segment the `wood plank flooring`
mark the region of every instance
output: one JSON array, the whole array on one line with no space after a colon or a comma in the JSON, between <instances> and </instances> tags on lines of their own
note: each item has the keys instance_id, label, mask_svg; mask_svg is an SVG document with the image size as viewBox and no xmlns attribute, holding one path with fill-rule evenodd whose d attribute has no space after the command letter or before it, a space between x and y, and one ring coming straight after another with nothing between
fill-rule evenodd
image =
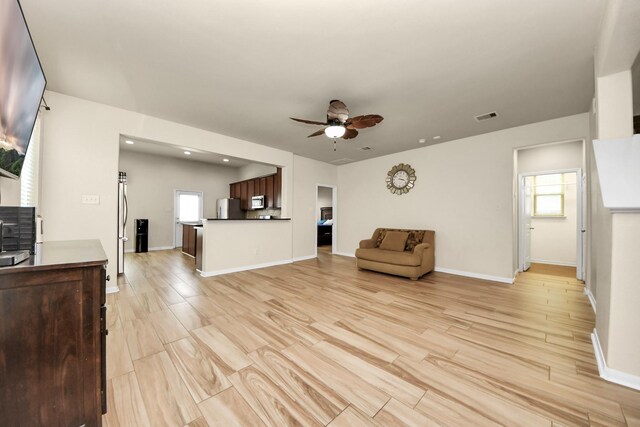
<instances>
[{"instance_id":1,"label":"wood plank flooring","mask_svg":"<svg viewBox=\"0 0 640 427\"><path fill-rule=\"evenodd\" d=\"M415 281L355 269L355 260L319 251L317 259L286 265L204 279L194 272L193 259L173 250L126 255L126 275L119 278L120 293L108 295L108 412L103 418L105 426L340 426L583 425L640 425L640 393L599 379L589 335L594 327L594 312L570 268L535 265L512 286L435 272Z\"/></svg>"}]
</instances>

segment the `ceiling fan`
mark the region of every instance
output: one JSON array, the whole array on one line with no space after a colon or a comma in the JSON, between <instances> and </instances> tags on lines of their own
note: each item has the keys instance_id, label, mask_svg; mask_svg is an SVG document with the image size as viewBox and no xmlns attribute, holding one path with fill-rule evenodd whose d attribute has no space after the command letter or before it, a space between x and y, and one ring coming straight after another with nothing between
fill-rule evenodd
<instances>
[{"instance_id":1,"label":"ceiling fan","mask_svg":"<svg viewBox=\"0 0 640 427\"><path fill-rule=\"evenodd\" d=\"M362 115L349 118L349 111L345 104L339 100L332 100L327 111L327 118L326 122L322 122L295 118L290 119L302 123L326 126L325 128L308 135L308 137L318 136L324 134L335 141L336 138L351 139L355 138L358 134L358 129L362 129L372 127L384 120L382 116L375 114Z\"/></svg>"}]
</instances>

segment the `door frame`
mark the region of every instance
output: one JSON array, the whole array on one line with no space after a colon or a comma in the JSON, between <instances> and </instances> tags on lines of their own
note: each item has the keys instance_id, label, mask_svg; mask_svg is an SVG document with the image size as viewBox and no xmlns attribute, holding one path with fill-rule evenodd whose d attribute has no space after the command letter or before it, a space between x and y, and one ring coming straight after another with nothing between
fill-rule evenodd
<instances>
[{"instance_id":1,"label":"door frame","mask_svg":"<svg viewBox=\"0 0 640 427\"><path fill-rule=\"evenodd\" d=\"M174 189L173 200L174 207L172 220L173 224L173 248L176 249L177 239L176 239L178 224L178 193L195 194L199 196L201 201L200 206L200 218L203 219L204 203L204 198L203 191L194 190L190 190Z\"/></svg>"},{"instance_id":2,"label":"door frame","mask_svg":"<svg viewBox=\"0 0 640 427\"><path fill-rule=\"evenodd\" d=\"M331 188L332 190L332 215L333 219L332 228L332 253L337 253L337 208L338 210L337 201L337 185L320 184L316 184L315 189L315 202L316 210L315 208L313 219L314 217L314 255L316 258L318 254L317 249L317 223L316 216L319 211L320 207L318 201L318 191L320 187Z\"/></svg>"},{"instance_id":3,"label":"door frame","mask_svg":"<svg viewBox=\"0 0 640 427\"><path fill-rule=\"evenodd\" d=\"M518 234L519 238L518 249L518 272L524 271L524 238L525 234L524 211L524 185L526 177L540 175L572 173L576 173L576 279L585 281L585 275L585 230L584 201L583 184L585 180L585 175L583 175L582 168L569 168L565 169L549 170L522 173L518 174Z\"/></svg>"}]
</instances>

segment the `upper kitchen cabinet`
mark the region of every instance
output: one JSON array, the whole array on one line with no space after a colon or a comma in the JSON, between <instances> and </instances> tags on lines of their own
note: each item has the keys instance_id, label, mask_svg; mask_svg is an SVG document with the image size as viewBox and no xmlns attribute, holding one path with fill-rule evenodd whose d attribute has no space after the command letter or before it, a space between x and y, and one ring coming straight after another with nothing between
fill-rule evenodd
<instances>
[{"instance_id":1,"label":"upper kitchen cabinet","mask_svg":"<svg viewBox=\"0 0 640 427\"><path fill-rule=\"evenodd\" d=\"M281 208L282 182L282 169L277 167L277 172L271 175L254 178L230 184L230 198L237 198L241 200L241 210L251 210L251 198L254 196L260 196L264 195L266 199L266 204L265 208Z\"/></svg>"}]
</instances>

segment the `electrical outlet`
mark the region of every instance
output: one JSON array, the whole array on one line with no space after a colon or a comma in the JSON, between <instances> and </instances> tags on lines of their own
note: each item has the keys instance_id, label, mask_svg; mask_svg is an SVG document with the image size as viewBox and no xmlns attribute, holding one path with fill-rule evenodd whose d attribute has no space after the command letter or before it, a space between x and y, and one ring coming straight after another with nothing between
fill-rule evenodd
<instances>
[{"instance_id":1,"label":"electrical outlet","mask_svg":"<svg viewBox=\"0 0 640 427\"><path fill-rule=\"evenodd\" d=\"M82 204L100 204L100 199L99 195L82 195Z\"/></svg>"}]
</instances>

